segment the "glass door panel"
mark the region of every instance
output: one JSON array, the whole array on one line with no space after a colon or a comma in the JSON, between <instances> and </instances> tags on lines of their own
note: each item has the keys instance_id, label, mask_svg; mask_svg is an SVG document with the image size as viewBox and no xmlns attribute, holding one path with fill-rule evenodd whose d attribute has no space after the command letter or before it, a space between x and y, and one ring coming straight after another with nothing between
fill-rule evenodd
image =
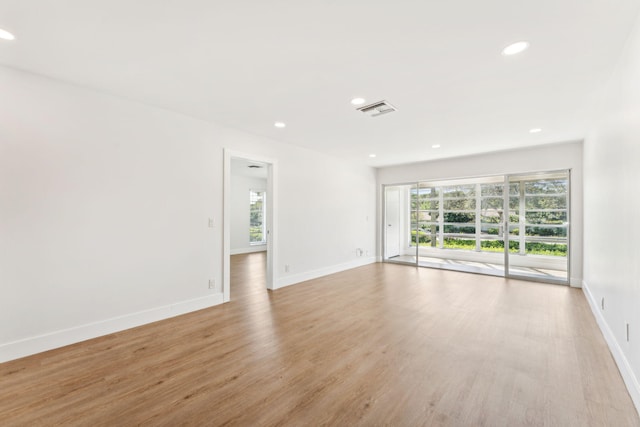
<instances>
[{"instance_id":1,"label":"glass door panel","mask_svg":"<svg viewBox=\"0 0 640 427\"><path fill-rule=\"evenodd\" d=\"M504 186L504 178L499 176L481 178L419 183L420 201L419 211L422 221L418 225L418 230L422 237L418 250L419 266L504 276L504 247L503 234L504 222L503 218L504 206L503 190Z\"/></svg>"},{"instance_id":2,"label":"glass door panel","mask_svg":"<svg viewBox=\"0 0 640 427\"><path fill-rule=\"evenodd\" d=\"M439 210L440 205L439 194L439 189L426 183L420 183L417 188L418 196L417 214L418 218L418 222L417 227L419 239L417 243L417 247L431 247L436 248L440 246L440 238L439 233L440 229L439 218L440 215Z\"/></svg>"},{"instance_id":3,"label":"glass door panel","mask_svg":"<svg viewBox=\"0 0 640 427\"><path fill-rule=\"evenodd\" d=\"M508 277L518 277L567 284L569 279L569 190L570 182L569 171L523 175L512 175L508 177L509 189L509 215L507 219L508 236L510 251L506 254L508 267L507 272Z\"/></svg>"}]
</instances>

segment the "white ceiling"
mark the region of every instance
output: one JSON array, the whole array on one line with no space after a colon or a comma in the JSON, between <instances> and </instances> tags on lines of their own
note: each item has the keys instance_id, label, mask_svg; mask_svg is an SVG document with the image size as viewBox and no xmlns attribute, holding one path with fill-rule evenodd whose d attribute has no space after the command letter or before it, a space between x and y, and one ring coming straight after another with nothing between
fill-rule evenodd
<instances>
[{"instance_id":1,"label":"white ceiling","mask_svg":"<svg viewBox=\"0 0 640 427\"><path fill-rule=\"evenodd\" d=\"M287 142L376 166L402 163L580 139L584 137L597 93L612 71L640 7L638 0L388 0L261 0L246 1L194 0L0 0L0 27L14 32L18 40L0 43L0 64L34 72ZM400 111L374 118L359 113L348 101L358 95L371 102L386 99ZM504 46L523 39L532 43L529 50L515 57L503 57L500 52ZM286 129L274 129L273 122L286 121ZM543 128L540 134L529 134L529 128ZM442 149L431 149L431 144L442 144Z\"/></svg>"}]
</instances>

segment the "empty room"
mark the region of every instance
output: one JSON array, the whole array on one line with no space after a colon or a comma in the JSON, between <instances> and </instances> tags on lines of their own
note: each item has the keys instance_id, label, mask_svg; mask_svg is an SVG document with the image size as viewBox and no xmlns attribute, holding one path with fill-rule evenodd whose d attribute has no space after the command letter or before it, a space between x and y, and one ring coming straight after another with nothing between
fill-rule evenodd
<instances>
[{"instance_id":1,"label":"empty room","mask_svg":"<svg viewBox=\"0 0 640 427\"><path fill-rule=\"evenodd\" d=\"M640 143L640 4L637 0L549 1L301 1L0 0L0 426L138 426L315 426L640 426L640 225Z\"/></svg>"}]
</instances>

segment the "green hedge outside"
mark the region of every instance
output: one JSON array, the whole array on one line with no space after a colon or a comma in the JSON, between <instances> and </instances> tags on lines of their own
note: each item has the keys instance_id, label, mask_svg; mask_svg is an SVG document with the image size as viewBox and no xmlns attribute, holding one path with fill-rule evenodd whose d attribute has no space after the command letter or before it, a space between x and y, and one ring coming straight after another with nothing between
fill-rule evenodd
<instances>
[{"instance_id":1,"label":"green hedge outside","mask_svg":"<svg viewBox=\"0 0 640 427\"><path fill-rule=\"evenodd\" d=\"M526 253L533 255L558 256L563 257L567 256L567 244L560 244L537 242L528 242L526 245ZM445 238L443 246L447 249L475 250L476 246L475 240L469 239ZM482 251L493 252L504 252L504 240L486 240L481 242L481 247ZM418 232L419 240L419 245L427 247L431 246L431 233ZM509 253L518 253L520 248L518 241L509 241ZM412 230L412 243L416 244L416 231Z\"/></svg>"}]
</instances>

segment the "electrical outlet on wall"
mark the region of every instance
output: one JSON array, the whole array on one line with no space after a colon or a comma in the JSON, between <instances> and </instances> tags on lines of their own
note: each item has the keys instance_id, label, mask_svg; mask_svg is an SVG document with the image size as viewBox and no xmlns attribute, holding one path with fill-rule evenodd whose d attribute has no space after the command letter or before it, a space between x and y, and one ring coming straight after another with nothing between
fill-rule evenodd
<instances>
[{"instance_id":1,"label":"electrical outlet on wall","mask_svg":"<svg viewBox=\"0 0 640 427\"><path fill-rule=\"evenodd\" d=\"M284 270L285 272L289 272L290 270L290 266L287 264L284 265Z\"/></svg>"},{"instance_id":2,"label":"electrical outlet on wall","mask_svg":"<svg viewBox=\"0 0 640 427\"><path fill-rule=\"evenodd\" d=\"M208 288L211 289L215 289L215 279L210 279L208 283Z\"/></svg>"},{"instance_id":3,"label":"electrical outlet on wall","mask_svg":"<svg viewBox=\"0 0 640 427\"><path fill-rule=\"evenodd\" d=\"M208 226L209 228L213 228L214 226L214 222L213 218L209 218L208 221Z\"/></svg>"},{"instance_id":4,"label":"electrical outlet on wall","mask_svg":"<svg viewBox=\"0 0 640 427\"><path fill-rule=\"evenodd\" d=\"M605 299L606 298L602 297L601 302L601 309L604 310L605 306Z\"/></svg>"}]
</instances>

